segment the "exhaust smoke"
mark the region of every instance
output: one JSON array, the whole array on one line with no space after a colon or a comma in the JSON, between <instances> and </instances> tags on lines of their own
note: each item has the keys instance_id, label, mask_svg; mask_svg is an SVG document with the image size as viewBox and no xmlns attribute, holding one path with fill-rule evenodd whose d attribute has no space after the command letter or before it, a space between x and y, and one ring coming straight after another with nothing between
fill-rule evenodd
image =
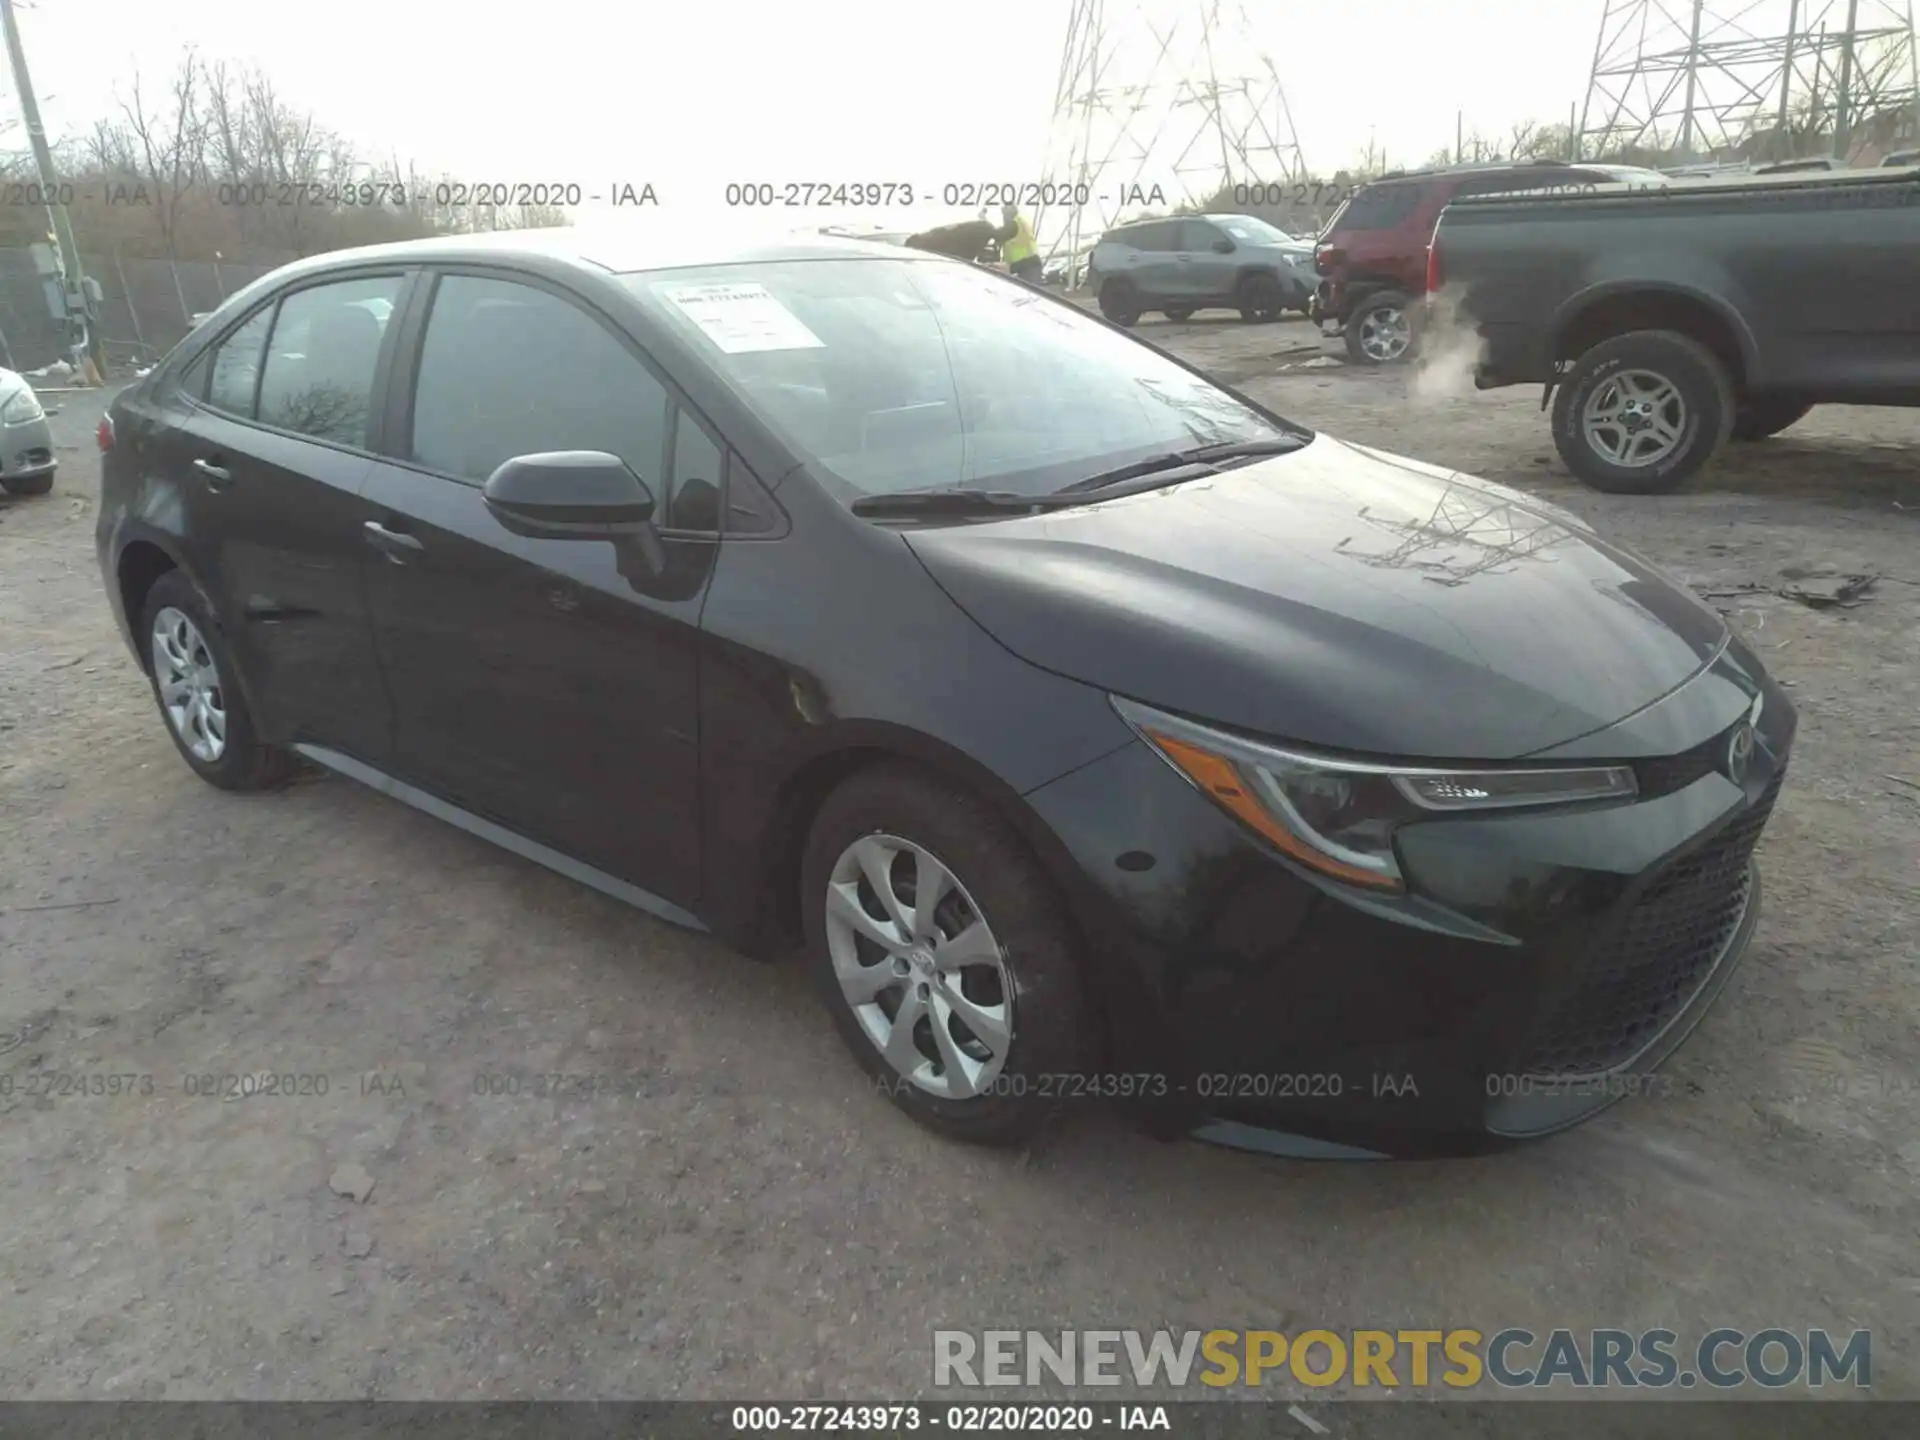
<instances>
[{"instance_id":1,"label":"exhaust smoke","mask_svg":"<svg viewBox=\"0 0 1920 1440\"><path fill-rule=\"evenodd\" d=\"M1425 300L1420 343L1414 361L1409 393L1418 403L1431 404L1468 398L1475 393L1474 375L1488 348L1462 307L1463 291L1458 287L1444 287Z\"/></svg>"}]
</instances>

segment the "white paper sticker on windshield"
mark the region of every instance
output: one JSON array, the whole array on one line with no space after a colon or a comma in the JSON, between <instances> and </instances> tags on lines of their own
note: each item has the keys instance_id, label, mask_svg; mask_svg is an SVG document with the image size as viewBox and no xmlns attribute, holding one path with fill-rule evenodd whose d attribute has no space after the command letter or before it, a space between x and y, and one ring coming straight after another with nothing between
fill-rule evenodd
<instances>
[{"instance_id":1,"label":"white paper sticker on windshield","mask_svg":"<svg viewBox=\"0 0 1920 1440\"><path fill-rule=\"evenodd\" d=\"M665 285L660 287L661 292L697 325L705 335L723 351L729 354L825 347L823 341L759 283Z\"/></svg>"}]
</instances>

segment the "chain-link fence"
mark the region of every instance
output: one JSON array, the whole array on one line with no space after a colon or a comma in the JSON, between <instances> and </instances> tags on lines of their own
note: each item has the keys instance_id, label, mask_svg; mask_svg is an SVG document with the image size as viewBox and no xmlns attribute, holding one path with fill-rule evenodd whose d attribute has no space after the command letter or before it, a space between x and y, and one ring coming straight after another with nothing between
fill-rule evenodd
<instances>
[{"instance_id":1,"label":"chain-link fence","mask_svg":"<svg viewBox=\"0 0 1920 1440\"><path fill-rule=\"evenodd\" d=\"M276 268L281 261L185 262L82 254L86 274L100 285L102 296L97 324L109 369L127 369L151 363L178 342L190 328L194 314L213 310L231 293ZM0 321L15 368L28 371L68 357L68 341L62 320L56 319L57 280L39 272L32 249L0 249Z\"/></svg>"}]
</instances>

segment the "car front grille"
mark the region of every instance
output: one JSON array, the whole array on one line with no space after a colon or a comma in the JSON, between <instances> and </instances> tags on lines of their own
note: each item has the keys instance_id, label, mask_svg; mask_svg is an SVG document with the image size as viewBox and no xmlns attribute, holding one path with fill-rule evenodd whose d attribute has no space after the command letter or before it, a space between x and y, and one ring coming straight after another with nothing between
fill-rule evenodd
<instances>
[{"instance_id":1,"label":"car front grille","mask_svg":"<svg viewBox=\"0 0 1920 1440\"><path fill-rule=\"evenodd\" d=\"M1606 1073L1630 1061L1688 1004L1710 973L1743 918L1749 900L1750 858L1775 804L1784 775L1781 770L1758 801L1702 850L1683 860L1652 882L1614 933L1590 954L1586 973L1578 988L1557 1006L1538 1031L1518 1069L1531 1077L1568 1078Z\"/></svg>"}]
</instances>

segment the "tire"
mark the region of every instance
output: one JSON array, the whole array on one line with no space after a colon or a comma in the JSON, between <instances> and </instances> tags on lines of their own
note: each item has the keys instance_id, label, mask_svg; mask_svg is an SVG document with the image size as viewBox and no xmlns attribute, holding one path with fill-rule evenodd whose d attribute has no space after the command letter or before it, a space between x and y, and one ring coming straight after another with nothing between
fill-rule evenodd
<instances>
[{"instance_id":1,"label":"tire","mask_svg":"<svg viewBox=\"0 0 1920 1440\"><path fill-rule=\"evenodd\" d=\"M9 495L16 497L45 496L53 490L55 472L49 471L43 474L22 477L0 478L0 487Z\"/></svg>"},{"instance_id":2,"label":"tire","mask_svg":"<svg viewBox=\"0 0 1920 1440\"><path fill-rule=\"evenodd\" d=\"M1576 477L1595 490L1618 494L1655 494L1671 492L1700 470L1725 443L1732 429L1735 407L1731 380L1725 365L1704 346L1685 335L1670 331L1637 331L1604 340L1578 357L1555 391L1552 418L1554 440L1561 457ZM1618 463L1590 441L1583 419L1591 402L1604 408L1625 396L1632 403L1654 403L1608 387L1631 384L1644 394L1651 381L1664 382L1677 396L1680 409L1674 442L1659 458L1633 465ZM1607 427L1625 445L1633 432Z\"/></svg>"},{"instance_id":3,"label":"tire","mask_svg":"<svg viewBox=\"0 0 1920 1440\"><path fill-rule=\"evenodd\" d=\"M219 788L235 791L264 790L283 782L296 769L291 754L260 742L241 687L235 682L236 664L206 603L181 570L171 570L162 575L151 587L141 619L140 641L161 720L184 760L202 779ZM206 720L177 722L169 709L165 692L173 662L155 634L166 622L175 656L199 655L211 663L213 702L224 718L217 753L197 752L181 732L183 724L203 741L210 732ZM175 619L186 621L191 633L182 631Z\"/></svg>"},{"instance_id":4,"label":"tire","mask_svg":"<svg viewBox=\"0 0 1920 1440\"><path fill-rule=\"evenodd\" d=\"M1812 410L1814 404L1791 395L1770 393L1751 395L1736 408L1730 438L1736 441L1751 442L1766 439L1792 426Z\"/></svg>"},{"instance_id":5,"label":"tire","mask_svg":"<svg viewBox=\"0 0 1920 1440\"><path fill-rule=\"evenodd\" d=\"M1140 302L1132 286L1124 280L1111 279L1104 282L1099 290L1098 303L1102 315L1114 324L1130 328L1138 323L1142 314Z\"/></svg>"},{"instance_id":6,"label":"tire","mask_svg":"<svg viewBox=\"0 0 1920 1440\"><path fill-rule=\"evenodd\" d=\"M1271 276L1261 275L1250 275L1241 282L1236 297L1236 303L1243 321L1250 323L1258 321L1265 322L1276 320L1286 304L1285 295L1278 281Z\"/></svg>"},{"instance_id":7,"label":"tire","mask_svg":"<svg viewBox=\"0 0 1920 1440\"><path fill-rule=\"evenodd\" d=\"M1414 350L1413 312L1411 299L1399 292L1387 290L1371 294L1352 309L1344 328L1347 353L1352 363L1370 366L1402 363L1410 357Z\"/></svg>"},{"instance_id":8,"label":"tire","mask_svg":"<svg viewBox=\"0 0 1920 1440\"><path fill-rule=\"evenodd\" d=\"M1190 319L1195 312L1192 307L1179 306L1167 308L1163 312L1167 319L1176 323L1183 323Z\"/></svg>"},{"instance_id":9,"label":"tire","mask_svg":"<svg viewBox=\"0 0 1920 1440\"><path fill-rule=\"evenodd\" d=\"M873 1082L913 1119L948 1138L975 1144L1010 1145L1030 1140L1057 1116L1059 1095L1042 1077L1074 1072L1088 1031L1073 933L1060 900L1027 845L984 800L938 777L902 764L858 772L827 798L811 828L802 864L802 907L808 940L808 963L841 1037ZM853 847L872 844L899 857L883 871L891 885L919 879L922 853L944 868L955 883L935 909L943 946L982 918L998 948L978 950L987 960L964 970L965 999L990 1008L998 995L1011 1038L997 1041L998 1051L948 1026L947 1038L974 1046L943 1068L930 1009L902 1035L915 1041L900 1069L882 1053L903 1005L952 993L928 964L924 946L915 959L893 958L868 932L855 940L855 926L882 927L873 917L882 907ZM849 922L846 908L829 903L830 886L850 884L861 915ZM841 985L839 968L871 982L857 992L874 997L858 1008ZM976 1088L972 1095L935 1093L953 1074L967 1075Z\"/></svg>"}]
</instances>

